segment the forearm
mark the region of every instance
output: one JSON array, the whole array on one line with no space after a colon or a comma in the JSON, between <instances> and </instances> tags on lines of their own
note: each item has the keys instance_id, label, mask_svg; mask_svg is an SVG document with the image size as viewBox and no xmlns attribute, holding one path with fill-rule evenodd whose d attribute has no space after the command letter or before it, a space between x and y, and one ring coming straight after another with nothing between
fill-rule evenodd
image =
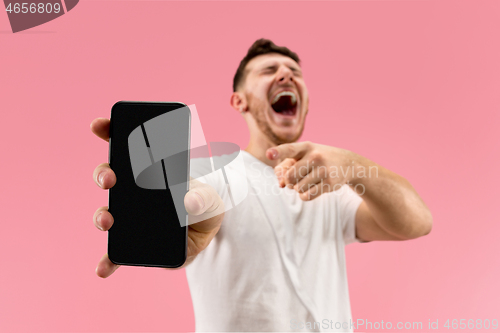
<instances>
[{"instance_id":1,"label":"forearm","mask_svg":"<svg viewBox=\"0 0 500 333\"><path fill-rule=\"evenodd\" d=\"M388 233L400 239L413 239L428 234L432 227L432 217L428 208L410 183L403 177L361 156L357 155L353 158L356 173L349 182L351 187L356 189L359 194L363 192L362 197L369 209L374 219L379 226ZM365 171L364 175L361 170Z\"/></svg>"}]
</instances>

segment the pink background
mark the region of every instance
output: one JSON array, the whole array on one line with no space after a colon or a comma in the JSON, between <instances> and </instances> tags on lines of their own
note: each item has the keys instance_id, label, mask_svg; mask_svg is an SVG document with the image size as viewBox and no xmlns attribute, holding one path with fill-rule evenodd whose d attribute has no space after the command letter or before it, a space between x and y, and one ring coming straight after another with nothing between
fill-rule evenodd
<instances>
[{"instance_id":1,"label":"pink background","mask_svg":"<svg viewBox=\"0 0 500 333\"><path fill-rule=\"evenodd\" d=\"M255 38L267 37L296 51L303 60L303 68L311 97L310 112L302 139L349 149L367 157L406 177L420 193L434 214L434 229L429 236L409 242L382 242L348 246L348 271L353 317L380 322L421 321L426 329L429 320L439 319L441 329L446 319L500 319L500 256L498 194L500 79L500 2L496 0L470 1L399 1L252 2L82 1L69 13L49 23L12 35L5 11L0 12L0 108L3 127L0 133L1 175L0 209L2 218L0 230L0 331L194 331L194 315L184 271L122 267L106 281L95 276L94 268L106 250L107 236L92 225L94 209L107 204L107 192L99 189L91 179L94 167L107 160L107 145L90 133L89 124L96 117L109 117L111 106L118 100L182 101L197 106L208 141L232 141L245 148L249 136L243 119L229 105L232 78L239 61Z\"/></svg>"}]
</instances>

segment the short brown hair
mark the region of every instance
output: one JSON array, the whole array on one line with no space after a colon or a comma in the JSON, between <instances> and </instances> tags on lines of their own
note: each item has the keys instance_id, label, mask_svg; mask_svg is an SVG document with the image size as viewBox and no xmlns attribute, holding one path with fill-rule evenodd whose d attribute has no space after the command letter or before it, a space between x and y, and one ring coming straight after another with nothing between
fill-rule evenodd
<instances>
[{"instance_id":1,"label":"short brown hair","mask_svg":"<svg viewBox=\"0 0 500 333\"><path fill-rule=\"evenodd\" d=\"M289 57L298 63L300 63L300 60L297 54L286 47L278 46L270 40L261 38L254 42L248 51L246 55L240 63L238 68L233 79L233 91L236 91L241 82L245 76L245 70L246 66L250 60L260 55L271 53L277 53Z\"/></svg>"}]
</instances>

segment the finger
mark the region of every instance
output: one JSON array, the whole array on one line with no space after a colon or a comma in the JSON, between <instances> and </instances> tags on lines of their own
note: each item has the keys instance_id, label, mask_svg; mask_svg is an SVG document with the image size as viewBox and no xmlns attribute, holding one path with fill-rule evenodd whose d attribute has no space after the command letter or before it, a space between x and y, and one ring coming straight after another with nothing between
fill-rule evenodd
<instances>
[{"instance_id":1,"label":"finger","mask_svg":"<svg viewBox=\"0 0 500 333\"><path fill-rule=\"evenodd\" d=\"M285 185L283 178L284 175L290 167L296 163L296 159L287 158L279 164L274 168L274 171L278 179L280 187L284 187Z\"/></svg>"},{"instance_id":2,"label":"finger","mask_svg":"<svg viewBox=\"0 0 500 333\"><path fill-rule=\"evenodd\" d=\"M184 199L185 208L189 215L189 225L198 231L209 232L219 227L221 220L220 216L224 213L224 203L216 191L210 186L191 178L190 185L190 190L186 195Z\"/></svg>"},{"instance_id":3,"label":"finger","mask_svg":"<svg viewBox=\"0 0 500 333\"><path fill-rule=\"evenodd\" d=\"M309 201L315 198L321 194L320 192L320 188L319 184L313 184L315 185L310 185L306 192L305 191L301 193L299 191L299 197L304 201Z\"/></svg>"},{"instance_id":4,"label":"finger","mask_svg":"<svg viewBox=\"0 0 500 333\"><path fill-rule=\"evenodd\" d=\"M91 130L95 135L104 140L109 142L109 138L110 120L105 118L95 118L90 125Z\"/></svg>"},{"instance_id":5,"label":"finger","mask_svg":"<svg viewBox=\"0 0 500 333\"><path fill-rule=\"evenodd\" d=\"M96 167L96 168L93 173L93 178L94 180L97 185L104 189L108 189L112 187L116 184L116 176L114 172L110 167L108 163L103 163Z\"/></svg>"},{"instance_id":6,"label":"finger","mask_svg":"<svg viewBox=\"0 0 500 333\"><path fill-rule=\"evenodd\" d=\"M291 158L287 158L274 167L274 171L277 176L282 176L290 167L296 163L296 160Z\"/></svg>"},{"instance_id":7,"label":"finger","mask_svg":"<svg viewBox=\"0 0 500 333\"><path fill-rule=\"evenodd\" d=\"M331 192L339 190L342 188L342 184L338 183L334 184L333 186L330 184L322 180L318 183L313 185L309 184L310 185L306 185L303 187L307 187L307 190L303 192L299 192L299 196L302 200L307 201L312 200L316 198L322 194Z\"/></svg>"},{"instance_id":8,"label":"finger","mask_svg":"<svg viewBox=\"0 0 500 333\"><path fill-rule=\"evenodd\" d=\"M301 158L306 154L310 147L310 142L300 142L294 143L284 144L270 148L266 152L266 157L271 160L283 160L286 158L293 158L297 160Z\"/></svg>"},{"instance_id":9,"label":"finger","mask_svg":"<svg viewBox=\"0 0 500 333\"><path fill-rule=\"evenodd\" d=\"M322 181L318 183L314 184L310 184L304 185L304 191L298 193L301 200L305 201L309 201L314 199L320 196L321 194L326 193L333 191L333 190L330 185Z\"/></svg>"},{"instance_id":10,"label":"finger","mask_svg":"<svg viewBox=\"0 0 500 333\"><path fill-rule=\"evenodd\" d=\"M206 212L208 208L213 206L215 199L213 195L209 193L207 189L203 188L196 188L198 189L193 189L189 191L186 195L184 199L185 206L188 213L195 216L200 215Z\"/></svg>"},{"instance_id":11,"label":"finger","mask_svg":"<svg viewBox=\"0 0 500 333\"><path fill-rule=\"evenodd\" d=\"M96 269L96 273L99 277L104 278L106 278L110 276L119 266L111 262L107 254L105 254L100 260Z\"/></svg>"},{"instance_id":12,"label":"finger","mask_svg":"<svg viewBox=\"0 0 500 333\"><path fill-rule=\"evenodd\" d=\"M314 169L309 173L297 183L295 184L293 188L299 193L301 193L305 192L313 185L320 183L324 178L322 178Z\"/></svg>"},{"instance_id":13,"label":"finger","mask_svg":"<svg viewBox=\"0 0 500 333\"><path fill-rule=\"evenodd\" d=\"M305 177L313 170L314 166L313 162L311 162L307 159L303 158L290 167L283 177L285 185L295 185Z\"/></svg>"},{"instance_id":14,"label":"finger","mask_svg":"<svg viewBox=\"0 0 500 333\"><path fill-rule=\"evenodd\" d=\"M109 213L107 205L102 207L98 208L94 214L93 219L94 225L99 229L103 231L106 231L110 229L113 224L114 220L112 215Z\"/></svg>"}]
</instances>

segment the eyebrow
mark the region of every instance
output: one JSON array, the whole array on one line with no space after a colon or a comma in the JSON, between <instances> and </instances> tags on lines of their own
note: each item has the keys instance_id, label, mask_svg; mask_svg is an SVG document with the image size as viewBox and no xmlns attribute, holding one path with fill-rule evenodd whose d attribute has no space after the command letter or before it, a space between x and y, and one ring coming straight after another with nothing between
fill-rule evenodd
<instances>
[{"instance_id":1,"label":"eyebrow","mask_svg":"<svg viewBox=\"0 0 500 333\"><path fill-rule=\"evenodd\" d=\"M278 66L278 64L271 64L266 66L265 66L259 69L259 71L261 71L269 69L276 69ZM296 71L300 72L301 70L295 66L291 65L286 65L285 63L285 67L286 66L292 70L292 71Z\"/></svg>"},{"instance_id":2,"label":"eyebrow","mask_svg":"<svg viewBox=\"0 0 500 333\"><path fill-rule=\"evenodd\" d=\"M265 66L259 69L260 71L270 69L275 69L279 66L275 65L269 65Z\"/></svg>"}]
</instances>

